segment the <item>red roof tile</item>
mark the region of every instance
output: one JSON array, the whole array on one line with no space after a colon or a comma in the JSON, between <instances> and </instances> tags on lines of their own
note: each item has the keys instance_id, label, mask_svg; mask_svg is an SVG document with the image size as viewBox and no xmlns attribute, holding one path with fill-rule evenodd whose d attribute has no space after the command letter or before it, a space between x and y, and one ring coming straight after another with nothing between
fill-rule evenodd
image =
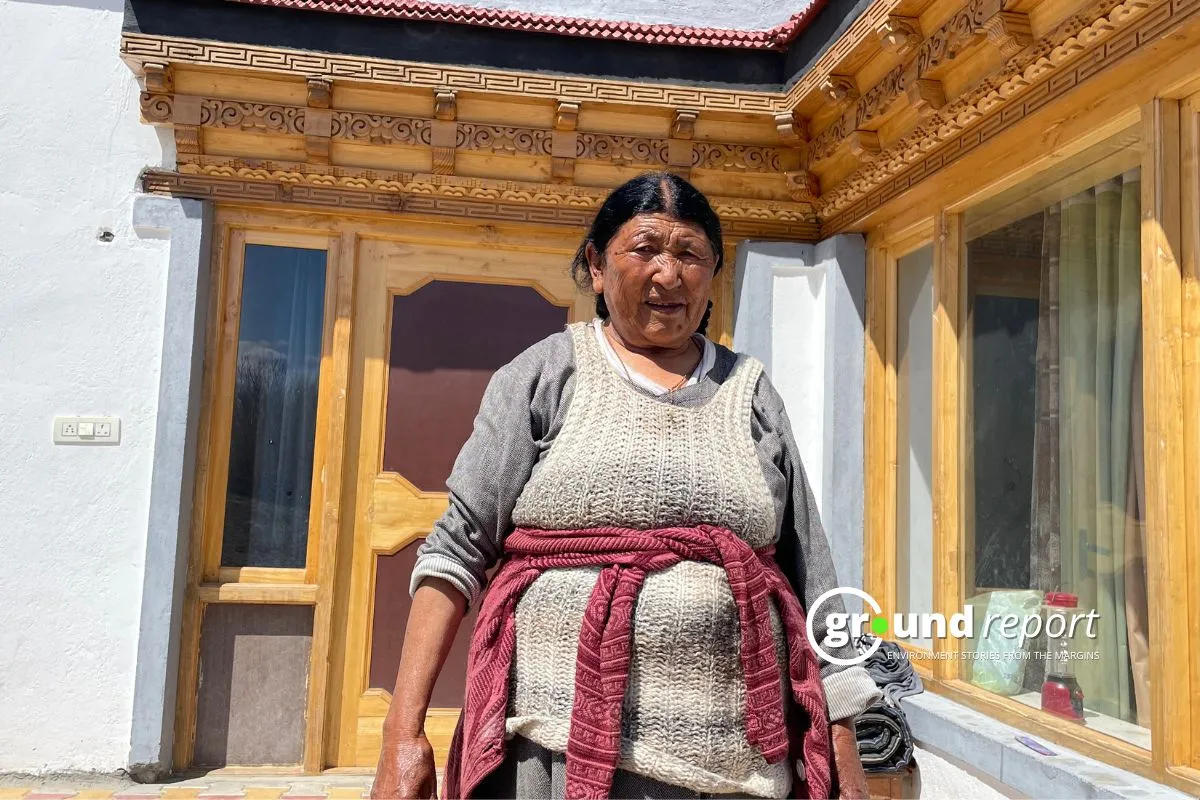
<instances>
[{"instance_id":1,"label":"red roof tile","mask_svg":"<svg viewBox=\"0 0 1200 800\"><path fill-rule=\"evenodd\" d=\"M823 0L808 0L808 5L784 23L768 30L736 30L561 17L508 10L463 6L419 0L232 0L250 4L401 19L452 23L580 37L679 45L764 50L782 50L794 39L823 4Z\"/></svg>"}]
</instances>

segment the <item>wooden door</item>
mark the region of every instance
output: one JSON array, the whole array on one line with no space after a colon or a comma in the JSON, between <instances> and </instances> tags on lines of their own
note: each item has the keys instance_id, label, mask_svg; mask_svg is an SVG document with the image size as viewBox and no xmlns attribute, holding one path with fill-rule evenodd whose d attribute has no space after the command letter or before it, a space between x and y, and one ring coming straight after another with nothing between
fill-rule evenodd
<instances>
[{"instance_id":1,"label":"wooden door","mask_svg":"<svg viewBox=\"0 0 1200 800\"><path fill-rule=\"evenodd\" d=\"M418 547L447 506L446 481L457 453L469 435L481 397L493 372L528 346L577 319L591 318L594 300L579 293L569 275L570 245L542 242L536 249L492 243L432 244L426 241L358 240L353 366L346 493L353 494L351 535L344 536L340 562L351 565L339 598L341 635L335 638L335 674L341 677L327 762L340 767L374 767L378 759L382 722L390 702L409 606L409 579ZM470 616L464 623L434 693L426 728L441 766L457 719L465 676L467 643L472 625Z\"/></svg>"}]
</instances>

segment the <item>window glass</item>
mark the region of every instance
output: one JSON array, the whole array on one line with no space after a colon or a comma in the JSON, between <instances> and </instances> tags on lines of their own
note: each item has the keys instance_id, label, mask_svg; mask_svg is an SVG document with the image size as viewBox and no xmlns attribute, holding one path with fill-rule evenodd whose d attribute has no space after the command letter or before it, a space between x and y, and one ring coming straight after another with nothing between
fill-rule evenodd
<instances>
[{"instance_id":1,"label":"window glass","mask_svg":"<svg viewBox=\"0 0 1200 800\"><path fill-rule=\"evenodd\" d=\"M898 316L896 364L897 428L897 551L896 610L902 615L896 633L909 643L931 650L931 639L920 635L915 615L932 613L933 607L932 419L933 381L932 370L933 292L932 245L928 245L897 261L897 294Z\"/></svg>"},{"instance_id":2,"label":"window glass","mask_svg":"<svg viewBox=\"0 0 1200 800\"><path fill-rule=\"evenodd\" d=\"M306 561L325 292L326 252L317 250L247 244L245 250L229 466L221 564L228 567L303 568Z\"/></svg>"},{"instance_id":3,"label":"window glass","mask_svg":"<svg viewBox=\"0 0 1200 800\"><path fill-rule=\"evenodd\" d=\"M1020 212L967 218L965 436L966 594L975 611L975 649L997 657L970 659L966 677L976 685L1148 748L1150 705L1146 578L1143 512L1145 493L1141 378L1140 177L1137 168L1105 173L1092 167L1037 190L1038 207L1017 203ZM1001 624L1007 614L1018 615L1022 630L1003 632ZM1100 166L1119 167L1120 148L1109 148Z\"/></svg>"}]
</instances>

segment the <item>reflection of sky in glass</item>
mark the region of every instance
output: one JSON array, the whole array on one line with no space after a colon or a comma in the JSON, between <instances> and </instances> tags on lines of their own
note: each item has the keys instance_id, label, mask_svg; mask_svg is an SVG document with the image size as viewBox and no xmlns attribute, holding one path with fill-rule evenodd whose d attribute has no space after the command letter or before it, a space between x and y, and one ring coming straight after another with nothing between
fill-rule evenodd
<instances>
[{"instance_id":1,"label":"reflection of sky in glass","mask_svg":"<svg viewBox=\"0 0 1200 800\"><path fill-rule=\"evenodd\" d=\"M321 325L304 325L305 320L322 313L326 251L250 244L245 249L242 306L239 335L239 359L271 360L277 358L287 360L291 369L318 370L320 361ZM292 338L295 333L300 333L299 342Z\"/></svg>"}]
</instances>

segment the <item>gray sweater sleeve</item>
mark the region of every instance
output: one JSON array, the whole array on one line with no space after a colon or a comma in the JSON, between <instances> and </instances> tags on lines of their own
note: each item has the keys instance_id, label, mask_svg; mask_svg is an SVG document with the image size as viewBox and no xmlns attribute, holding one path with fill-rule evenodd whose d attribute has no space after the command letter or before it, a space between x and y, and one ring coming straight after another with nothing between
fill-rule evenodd
<instances>
[{"instance_id":1,"label":"gray sweater sleeve","mask_svg":"<svg viewBox=\"0 0 1200 800\"><path fill-rule=\"evenodd\" d=\"M776 550L776 559L806 610L826 591L839 586L827 539L811 487L807 479L782 398L764 373L760 379L752 405L752 431L765 472L776 496L783 496L780 536ZM836 721L855 717L879 699L882 695L862 665L847 667L822 660L821 673L831 720ZM823 603L820 614L813 619L813 636L819 643L826 635L826 613L845 612L843 599L835 597ZM850 645L829 649L832 656L851 659L856 653Z\"/></svg>"},{"instance_id":2,"label":"gray sweater sleeve","mask_svg":"<svg viewBox=\"0 0 1200 800\"><path fill-rule=\"evenodd\" d=\"M449 581L474 604L487 581L487 572L501 557L504 538L512 528L511 513L542 452L548 449L561 424L563 397L569 397L574 375L568 335L564 332L538 342L495 373L486 388L470 437L459 452L447 482L450 504L418 551L418 556L411 578L410 591L414 592L425 578L436 577Z\"/></svg>"}]
</instances>

